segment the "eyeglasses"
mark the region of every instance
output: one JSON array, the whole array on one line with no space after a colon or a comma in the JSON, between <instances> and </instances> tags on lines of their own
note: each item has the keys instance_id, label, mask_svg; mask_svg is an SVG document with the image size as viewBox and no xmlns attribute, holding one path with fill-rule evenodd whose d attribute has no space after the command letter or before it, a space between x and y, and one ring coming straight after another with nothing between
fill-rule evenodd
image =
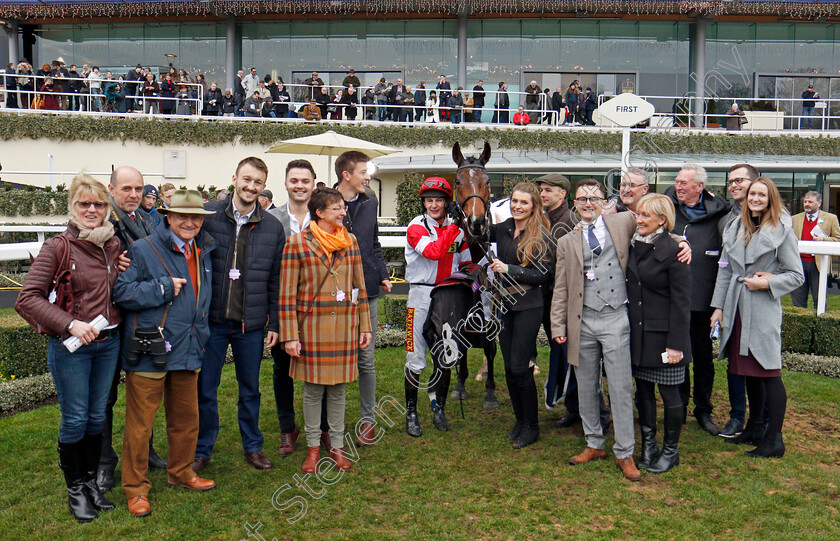
<instances>
[{"instance_id":1,"label":"eyeglasses","mask_svg":"<svg viewBox=\"0 0 840 541\"><path fill-rule=\"evenodd\" d=\"M88 209L90 206L94 206L96 210L103 210L109 203L102 201L93 202L89 201L77 201L75 204L82 210Z\"/></svg>"},{"instance_id":2,"label":"eyeglasses","mask_svg":"<svg viewBox=\"0 0 840 541\"><path fill-rule=\"evenodd\" d=\"M427 181L422 185L425 187L431 189L445 190L448 191L449 189L447 185L440 181Z\"/></svg>"},{"instance_id":3,"label":"eyeglasses","mask_svg":"<svg viewBox=\"0 0 840 541\"><path fill-rule=\"evenodd\" d=\"M628 189L632 188L634 189L643 187L646 184L630 184L622 183L619 185L620 189Z\"/></svg>"},{"instance_id":4,"label":"eyeglasses","mask_svg":"<svg viewBox=\"0 0 840 541\"><path fill-rule=\"evenodd\" d=\"M731 185L744 183L742 182L749 182L750 180L749 178L741 177L737 177L735 178L730 178L728 182Z\"/></svg>"},{"instance_id":5,"label":"eyeglasses","mask_svg":"<svg viewBox=\"0 0 840 541\"><path fill-rule=\"evenodd\" d=\"M582 205L588 203L595 205L604 201L601 197L579 197L575 199L575 202Z\"/></svg>"}]
</instances>

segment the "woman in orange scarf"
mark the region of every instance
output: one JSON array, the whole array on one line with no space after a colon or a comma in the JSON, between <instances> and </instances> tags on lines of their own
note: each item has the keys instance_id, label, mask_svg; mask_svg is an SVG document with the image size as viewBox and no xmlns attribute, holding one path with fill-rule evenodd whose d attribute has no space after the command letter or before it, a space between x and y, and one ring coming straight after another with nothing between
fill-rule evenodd
<instances>
[{"instance_id":1,"label":"woman in orange scarf","mask_svg":"<svg viewBox=\"0 0 840 541\"><path fill-rule=\"evenodd\" d=\"M314 191L308 205L312 221L310 226L287 240L283 253L281 287L279 302L280 341L291 358L290 377L304 382L303 408L308 451L303 467L304 472L313 474L320 455L322 398L326 395L327 414L331 447L328 451L337 468L348 471L352 466L343 454L346 384L358 378L357 350L368 345L372 337L361 258L356 239L342 224L346 212L343 198L336 189L322 188Z\"/></svg>"}]
</instances>

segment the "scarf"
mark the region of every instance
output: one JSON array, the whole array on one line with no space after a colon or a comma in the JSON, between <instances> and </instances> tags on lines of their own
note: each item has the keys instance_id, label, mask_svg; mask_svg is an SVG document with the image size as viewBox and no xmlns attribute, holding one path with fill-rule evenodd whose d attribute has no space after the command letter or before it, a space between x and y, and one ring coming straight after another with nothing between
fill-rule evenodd
<instances>
[{"instance_id":1,"label":"scarf","mask_svg":"<svg viewBox=\"0 0 840 541\"><path fill-rule=\"evenodd\" d=\"M660 235L664 233L664 227L660 226L657 230L650 234L645 236L640 235L638 232L635 232L631 240L631 245L635 245L636 241L649 244L653 244L659 237Z\"/></svg>"},{"instance_id":2,"label":"scarf","mask_svg":"<svg viewBox=\"0 0 840 541\"><path fill-rule=\"evenodd\" d=\"M310 222L310 229L314 237L319 243L326 253L331 254L334 252L339 251L350 246L352 243L349 233L345 227L339 227L334 234L328 233L319 227L315 221Z\"/></svg>"},{"instance_id":3,"label":"scarf","mask_svg":"<svg viewBox=\"0 0 840 541\"><path fill-rule=\"evenodd\" d=\"M123 211L118 207L113 199L109 197L111 205L111 215L115 218L122 230L127 230L132 240L138 240L147 236L152 233L152 229L143 217L139 207L135 212L135 220L132 220L130 216Z\"/></svg>"},{"instance_id":4,"label":"scarf","mask_svg":"<svg viewBox=\"0 0 840 541\"><path fill-rule=\"evenodd\" d=\"M103 225L92 229L83 225L73 217L69 221L79 229L78 239L85 240L94 244L101 248L108 240L114 236L115 232L113 225L109 220L104 220Z\"/></svg>"}]
</instances>

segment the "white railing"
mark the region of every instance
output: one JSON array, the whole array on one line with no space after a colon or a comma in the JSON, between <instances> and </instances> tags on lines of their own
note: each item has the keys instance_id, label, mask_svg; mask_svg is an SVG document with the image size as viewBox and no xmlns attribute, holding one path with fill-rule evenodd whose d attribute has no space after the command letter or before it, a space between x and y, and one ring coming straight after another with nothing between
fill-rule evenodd
<instances>
[{"instance_id":1,"label":"white railing","mask_svg":"<svg viewBox=\"0 0 840 541\"><path fill-rule=\"evenodd\" d=\"M803 241L799 240L799 250L800 254L810 254L819 257L820 269L820 277L817 305L817 316L826 312L827 296L827 278L831 268L831 256L836 256L840 255L840 242L812 241Z\"/></svg>"},{"instance_id":2,"label":"white railing","mask_svg":"<svg viewBox=\"0 0 840 541\"><path fill-rule=\"evenodd\" d=\"M25 260L37 256L43 243L45 233L65 231L66 226L12 225L0 225L0 232L34 232L38 234L38 242L0 244L0 261ZM830 256L840 256L840 242L808 241L799 241L799 254L812 254L820 258L820 281L817 304L817 314L821 315L826 312L827 296L827 278L830 271ZM399 233L395 235L380 235L379 240L382 248L405 248L406 242L405 232L407 228L403 226L384 226L379 228L380 232L387 233Z\"/></svg>"},{"instance_id":3,"label":"white railing","mask_svg":"<svg viewBox=\"0 0 840 541\"><path fill-rule=\"evenodd\" d=\"M164 100L171 103L173 111L177 111L179 104L186 104L188 109L194 109L196 115L201 115L203 105L204 93L203 85L195 83L172 82L176 88L172 96L161 96L159 86L161 82L154 81L158 86L158 91L144 96L143 91L146 81L131 81L101 77L92 79L84 77L59 77L22 74L0 74L7 80L27 80L27 84L13 89L5 88L5 112L22 111L53 112L58 111L119 112L118 108L126 107L125 114L143 114L134 112L138 103L144 114L148 109L160 111L160 105ZM47 97L54 97L58 103L58 109L36 108L38 100ZM15 96L18 108L8 108L10 96ZM45 82L49 78L53 83L53 88L45 88ZM187 94L183 95L179 92L182 86L187 87ZM70 87L65 91L58 91L57 87ZM81 85L80 90L74 91L71 87ZM90 85L98 85L97 89Z\"/></svg>"},{"instance_id":4,"label":"white railing","mask_svg":"<svg viewBox=\"0 0 840 541\"><path fill-rule=\"evenodd\" d=\"M44 233L61 232L65 230L67 226L45 225L0 225L0 232L36 232L39 240L35 242L13 243L0 243L0 261L28 260L30 255L37 256L44 241ZM406 227L394 226L379 227L381 232L388 233L399 233L395 235L379 235L380 244L384 248L404 248L406 244Z\"/></svg>"}]
</instances>

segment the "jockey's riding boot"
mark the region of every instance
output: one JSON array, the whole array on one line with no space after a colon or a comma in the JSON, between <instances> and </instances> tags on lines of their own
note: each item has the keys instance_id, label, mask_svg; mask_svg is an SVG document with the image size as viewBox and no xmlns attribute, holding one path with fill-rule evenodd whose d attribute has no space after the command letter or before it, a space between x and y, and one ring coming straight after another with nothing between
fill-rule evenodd
<instances>
[{"instance_id":1,"label":"jockey's riding boot","mask_svg":"<svg viewBox=\"0 0 840 541\"><path fill-rule=\"evenodd\" d=\"M407 370L405 374L406 420L406 432L413 437L418 437L422 436L422 428L420 427L417 412L417 403L419 379L419 375Z\"/></svg>"},{"instance_id":2,"label":"jockey's riding boot","mask_svg":"<svg viewBox=\"0 0 840 541\"><path fill-rule=\"evenodd\" d=\"M440 370L440 377L436 386L436 397L432 404L433 419L434 425L438 430L445 431L449 430L449 424L444 411L451 379L451 370Z\"/></svg>"},{"instance_id":3,"label":"jockey's riding boot","mask_svg":"<svg viewBox=\"0 0 840 541\"><path fill-rule=\"evenodd\" d=\"M656 440L656 404L654 400L642 400L638 401L639 422L642 440L641 451L641 455L636 466L640 469L649 467L656 459L659 451Z\"/></svg>"}]
</instances>

